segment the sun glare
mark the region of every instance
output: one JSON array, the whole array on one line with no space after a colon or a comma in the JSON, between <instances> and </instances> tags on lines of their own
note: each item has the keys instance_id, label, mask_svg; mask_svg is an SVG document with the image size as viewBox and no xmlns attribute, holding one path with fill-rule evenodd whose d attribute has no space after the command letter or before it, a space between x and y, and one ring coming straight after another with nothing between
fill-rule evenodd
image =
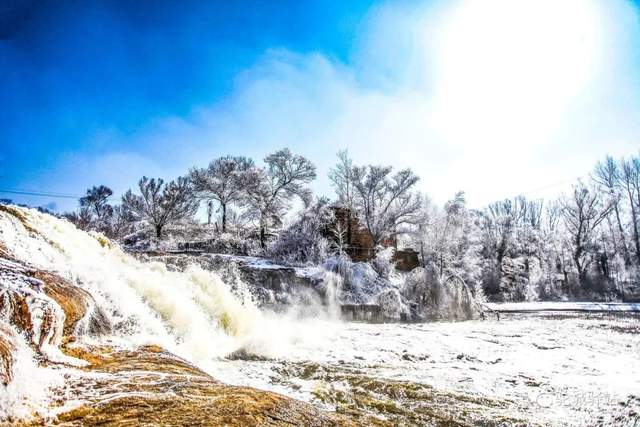
<instances>
[{"instance_id":1,"label":"sun glare","mask_svg":"<svg viewBox=\"0 0 640 427\"><path fill-rule=\"evenodd\" d=\"M477 139L479 135L499 145L509 144L514 135L535 121L535 139L539 140L549 133L576 95L588 85L597 71L600 53L600 23L595 3L588 1L563 1L541 0L533 1L490 0L462 2L454 5L436 41L436 67L437 109L440 123L448 136L455 135L453 139L464 140L473 135ZM459 125L460 121L467 123L463 130Z\"/></svg>"}]
</instances>

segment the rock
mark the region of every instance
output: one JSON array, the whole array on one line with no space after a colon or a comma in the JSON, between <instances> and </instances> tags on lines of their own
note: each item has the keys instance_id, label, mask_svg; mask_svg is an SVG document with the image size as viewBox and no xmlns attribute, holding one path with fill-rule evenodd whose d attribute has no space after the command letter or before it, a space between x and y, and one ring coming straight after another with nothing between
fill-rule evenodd
<instances>
[{"instance_id":1,"label":"rock","mask_svg":"<svg viewBox=\"0 0 640 427\"><path fill-rule=\"evenodd\" d=\"M111 327L107 317L89 293L59 276L50 272L34 269L10 257L6 251L0 251L0 311L8 322L16 327L32 341L35 346L41 350L46 345L58 346L63 338L71 338L81 322L91 334L107 333Z\"/></svg>"},{"instance_id":2,"label":"rock","mask_svg":"<svg viewBox=\"0 0 640 427\"><path fill-rule=\"evenodd\" d=\"M0 321L0 384L7 386L6 385L13 379L13 365L15 361L14 356L16 350L15 339L15 335L12 329L4 322Z\"/></svg>"},{"instance_id":3,"label":"rock","mask_svg":"<svg viewBox=\"0 0 640 427\"><path fill-rule=\"evenodd\" d=\"M73 285L54 274L42 271L35 271L33 276L45 283L44 289L44 293L58 303L62 308L65 314L64 331L65 336L70 337L78 326L79 322L86 320L84 327L88 330L80 332L87 332L93 335L98 335L105 334L111 331L111 325L108 318L101 308L97 306L96 302L90 294L77 286Z\"/></svg>"},{"instance_id":4,"label":"rock","mask_svg":"<svg viewBox=\"0 0 640 427\"><path fill-rule=\"evenodd\" d=\"M330 426L355 425L350 421L321 411L308 404L274 393L249 388L224 385L196 367L156 346L145 346L132 351L128 351L105 347L71 347L66 350L69 355L87 360L91 364L82 370L95 375L80 376L77 380L69 381L67 394L85 393L91 397L80 406L59 414L56 421L60 425L125 425L132 424L176 426L190 425L267 426L301 425L310 426Z\"/></svg>"}]
</instances>

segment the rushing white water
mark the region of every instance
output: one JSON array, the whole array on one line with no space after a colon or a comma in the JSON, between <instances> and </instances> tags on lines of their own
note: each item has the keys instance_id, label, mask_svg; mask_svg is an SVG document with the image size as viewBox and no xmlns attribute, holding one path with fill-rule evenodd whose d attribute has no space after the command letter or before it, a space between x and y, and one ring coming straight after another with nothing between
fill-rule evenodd
<instances>
[{"instance_id":1,"label":"rushing white water","mask_svg":"<svg viewBox=\"0 0 640 427\"><path fill-rule=\"evenodd\" d=\"M92 294L102 308L107 310L120 342L135 344L151 343L161 345L173 352L196 363L222 357L241 348L267 356L273 356L286 349L287 329L274 318L260 312L252 302L248 293L235 296L216 274L192 265L185 273L168 271L164 264L153 262L140 262L100 236L93 236L76 229L72 224L32 210L25 210L29 224L39 233L29 233L16 217L0 212L0 235L6 247L16 258L27 261L36 268L53 271L78 284Z\"/></svg>"},{"instance_id":2,"label":"rushing white water","mask_svg":"<svg viewBox=\"0 0 640 427\"><path fill-rule=\"evenodd\" d=\"M81 321L76 328L79 340L89 344L116 345L121 348L133 348L146 344L158 345L215 375L218 369L216 362L228 355L237 353L259 357L283 357L304 337L314 339L330 334L325 330L313 330L313 326L291 321L286 317L260 311L253 302L249 293L237 288L233 292L217 275L194 265L183 272L169 271L164 264L157 262L143 262L125 253L102 236L81 231L68 222L33 210L19 209L17 216L0 210L0 241L14 258L37 269L52 271L90 293L112 326L110 335L98 337L82 334L89 330ZM0 421L9 416L19 418L35 412L46 418L46 390L60 385L65 366L81 366L83 361L63 355L59 350L65 316L60 307L43 293L35 291L42 285L38 283L20 283L12 274L1 283L4 288L25 294L34 331L32 342L49 361L60 364L54 368L40 368L31 349L20 339L16 354L15 375L1 401ZM24 380L38 375L38 380Z\"/></svg>"},{"instance_id":3,"label":"rushing white water","mask_svg":"<svg viewBox=\"0 0 640 427\"><path fill-rule=\"evenodd\" d=\"M275 391L320 404L327 403L317 399L320 392L336 396L364 393L361 381L367 379L392 382L401 381L428 385L444 395L457 396L460 400L444 398L440 401L459 413L473 407L467 399L487 399L488 405L482 409L487 420L504 416L524 420L520 423L500 425L563 425L578 426L593 425L599 416L608 421L600 425L627 425L622 421L614 421L612 415L627 404L630 396L637 396L640 389L640 361L637 356L640 351L640 322L639 318L579 317L557 319L550 317L520 317L498 320L409 324L326 323L324 327L333 329L331 342L306 342L294 349L285 359L266 361L225 361L219 363L219 378L226 381ZM385 398L398 401L407 408L434 405L429 399L421 402L404 401L402 394L391 394ZM312 371L317 373L305 376L304 371ZM303 366L298 371L290 367ZM488 425L483 420L477 425Z\"/></svg>"},{"instance_id":4,"label":"rushing white water","mask_svg":"<svg viewBox=\"0 0 640 427\"><path fill-rule=\"evenodd\" d=\"M0 385L0 422L9 418L18 419L27 418L34 413L46 413L50 402L53 397L50 390L63 384L64 378L61 370L39 366L35 359L35 353L20 334L8 338L15 347L13 373L13 379L4 387Z\"/></svg>"}]
</instances>

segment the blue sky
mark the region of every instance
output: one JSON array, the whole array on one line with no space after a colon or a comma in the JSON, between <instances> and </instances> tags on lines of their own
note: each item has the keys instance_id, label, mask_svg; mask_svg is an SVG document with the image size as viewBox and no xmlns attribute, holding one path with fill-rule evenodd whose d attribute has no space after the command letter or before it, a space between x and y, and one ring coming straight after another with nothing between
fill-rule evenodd
<instances>
[{"instance_id":1,"label":"blue sky","mask_svg":"<svg viewBox=\"0 0 640 427\"><path fill-rule=\"evenodd\" d=\"M267 49L274 46L284 46L297 51L322 50L341 60L348 58L351 42L371 2L353 1L339 11L333 9L331 0L305 5L298 1L270 2L158 1L9 1L0 5L2 40L0 46L0 98L1 188L21 188L33 182L36 188L76 193L92 182L78 177L78 185L57 182L55 172L61 158L79 153L98 154L122 149L130 145L126 139L94 138L98 134L115 130L122 135L133 134L155 119L170 116L184 117L200 105L212 103L233 91L235 75L248 67ZM44 183L37 182L39 175L47 178Z\"/></svg>"},{"instance_id":2,"label":"blue sky","mask_svg":"<svg viewBox=\"0 0 640 427\"><path fill-rule=\"evenodd\" d=\"M617 156L637 153L640 146L640 24L637 6L625 0L535 1L347 1L217 2L213 1L3 1L0 10L0 188L80 194L90 185L107 184L120 195L144 174L172 179L195 164L203 165L216 156L234 153L250 155L257 159L285 145L308 156L319 165L319 177L313 189L330 195L326 174L337 150L348 147L359 163L391 163L398 167L412 167L423 178L420 186L440 203L459 189L467 190L471 203L477 205L582 176L607 152ZM28 204L56 203L58 209L73 209L75 200L0 194Z\"/></svg>"}]
</instances>

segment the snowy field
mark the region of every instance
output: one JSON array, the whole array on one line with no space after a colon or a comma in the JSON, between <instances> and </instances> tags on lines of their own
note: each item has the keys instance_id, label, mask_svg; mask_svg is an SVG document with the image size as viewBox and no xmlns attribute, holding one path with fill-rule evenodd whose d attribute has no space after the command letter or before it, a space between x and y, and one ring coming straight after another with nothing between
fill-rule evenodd
<instances>
[{"instance_id":1,"label":"snowy field","mask_svg":"<svg viewBox=\"0 0 640 427\"><path fill-rule=\"evenodd\" d=\"M496 320L416 324L382 324L314 322L308 324L309 331L286 357L275 360L240 360L221 362L212 368L214 375L224 381L274 390L347 413L359 411L399 424L428 423L434 410L437 419L462 421L462 425L490 425L500 419L496 425L633 425L640 401L640 317L636 314L507 314ZM530 308L551 306L530 303Z\"/></svg>"}]
</instances>

